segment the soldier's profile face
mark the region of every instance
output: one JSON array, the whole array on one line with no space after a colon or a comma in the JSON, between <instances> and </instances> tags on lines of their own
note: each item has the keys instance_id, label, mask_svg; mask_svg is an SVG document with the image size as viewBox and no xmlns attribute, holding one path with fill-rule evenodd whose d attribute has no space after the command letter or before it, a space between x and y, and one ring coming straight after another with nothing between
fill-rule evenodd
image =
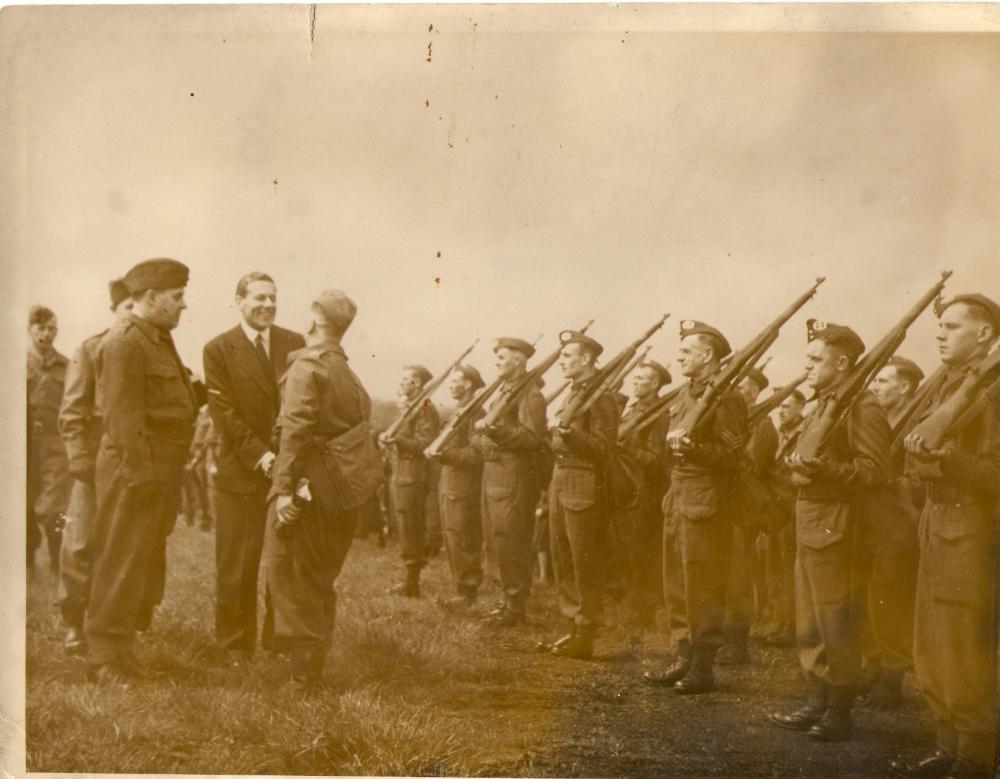
<instances>
[{"instance_id":1,"label":"soldier's profile face","mask_svg":"<svg viewBox=\"0 0 1000 779\"><path fill-rule=\"evenodd\" d=\"M565 344L560 352L559 365L564 378L572 380L583 374L591 361L588 353L584 351L581 344L577 343Z\"/></svg>"},{"instance_id":2,"label":"soldier's profile face","mask_svg":"<svg viewBox=\"0 0 1000 779\"><path fill-rule=\"evenodd\" d=\"M127 298L119 303L113 312L115 321L119 321L127 318L134 308L135 304L132 298Z\"/></svg>"},{"instance_id":3,"label":"soldier's profile face","mask_svg":"<svg viewBox=\"0 0 1000 779\"><path fill-rule=\"evenodd\" d=\"M795 421L801 417L804 404L800 402L798 398L793 395L788 397L780 404L778 414L779 420L783 425Z\"/></svg>"},{"instance_id":4,"label":"soldier's profile face","mask_svg":"<svg viewBox=\"0 0 1000 779\"><path fill-rule=\"evenodd\" d=\"M943 363L951 365L962 365L973 357L982 342L979 337L987 326L970 314L968 305L962 303L956 303L944 310L940 316L937 336L939 352Z\"/></svg>"},{"instance_id":5,"label":"soldier's profile face","mask_svg":"<svg viewBox=\"0 0 1000 779\"><path fill-rule=\"evenodd\" d=\"M461 401L467 397L471 391L471 383L466 379L462 373L457 371L452 374L449 384L449 391L452 398L457 401Z\"/></svg>"},{"instance_id":6,"label":"soldier's profile face","mask_svg":"<svg viewBox=\"0 0 1000 779\"><path fill-rule=\"evenodd\" d=\"M412 397L418 393L422 386L421 382L414 372L410 370L404 370L401 377L399 393L407 398Z\"/></svg>"},{"instance_id":7,"label":"soldier's profile face","mask_svg":"<svg viewBox=\"0 0 1000 779\"><path fill-rule=\"evenodd\" d=\"M737 386L737 390L748 405L755 401L761 390L750 378L744 377Z\"/></svg>"},{"instance_id":8,"label":"soldier's profile face","mask_svg":"<svg viewBox=\"0 0 1000 779\"><path fill-rule=\"evenodd\" d=\"M682 337L678 353L678 362L683 376L690 377L695 375L700 368L707 363L711 351L696 334Z\"/></svg>"},{"instance_id":9,"label":"soldier's profile face","mask_svg":"<svg viewBox=\"0 0 1000 779\"><path fill-rule=\"evenodd\" d=\"M255 330L264 330L273 325L276 314L276 285L271 282L260 280L255 280L247 284L245 296L236 298L237 305L246 323Z\"/></svg>"},{"instance_id":10,"label":"soldier's profile face","mask_svg":"<svg viewBox=\"0 0 1000 779\"><path fill-rule=\"evenodd\" d=\"M806 364L805 368L807 375L806 383L815 389L822 389L835 383L843 374L840 365L846 365L847 358L836 349L825 342L820 340L814 340L808 344L806 354Z\"/></svg>"},{"instance_id":11,"label":"soldier's profile face","mask_svg":"<svg viewBox=\"0 0 1000 779\"><path fill-rule=\"evenodd\" d=\"M909 384L900 377L895 366L885 366L876 376L869 387L883 409L892 408L904 398Z\"/></svg>"},{"instance_id":12,"label":"soldier's profile face","mask_svg":"<svg viewBox=\"0 0 1000 779\"><path fill-rule=\"evenodd\" d=\"M638 399L643 399L655 395L660 386L659 375L654 368L644 367L637 370L633 375L633 395Z\"/></svg>"},{"instance_id":13,"label":"soldier's profile face","mask_svg":"<svg viewBox=\"0 0 1000 779\"><path fill-rule=\"evenodd\" d=\"M29 325L29 335L35 348L41 350L46 350L52 347L58 332L58 324L56 316L44 322Z\"/></svg>"},{"instance_id":14,"label":"soldier's profile face","mask_svg":"<svg viewBox=\"0 0 1000 779\"><path fill-rule=\"evenodd\" d=\"M499 375L503 378L510 378L516 374L520 363L517 357L518 353L511 349L504 347L496 350L496 367Z\"/></svg>"},{"instance_id":15,"label":"soldier's profile face","mask_svg":"<svg viewBox=\"0 0 1000 779\"><path fill-rule=\"evenodd\" d=\"M164 329L174 329L179 324L181 313L187 306L184 297L185 291L184 287L172 289L151 291L150 303L151 307L151 320L153 324Z\"/></svg>"}]
</instances>

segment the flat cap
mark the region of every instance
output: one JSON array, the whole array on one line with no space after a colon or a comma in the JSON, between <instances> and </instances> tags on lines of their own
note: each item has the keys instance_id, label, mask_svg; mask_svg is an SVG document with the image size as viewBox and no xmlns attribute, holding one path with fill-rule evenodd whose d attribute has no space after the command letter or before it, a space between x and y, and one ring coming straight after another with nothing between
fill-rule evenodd
<instances>
[{"instance_id":1,"label":"flat cap","mask_svg":"<svg viewBox=\"0 0 1000 779\"><path fill-rule=\"evenodd\" d=\"M122 279L115 279L109 282L109 292L111 303L111 308L114 309L122 302L131 296L128 288Z\"/></svg>"},{"instance_id":2,"label":"flat cap","mask_svg":"<svg viewBox=\"0 0 1000 779\"><path fill-rule=\"evenodd\" d=\"M404 365L404 370L410 371L420 380L421 384L425 384L433 378L433 374L424 366L419 364Z\"/></svg>"},{"instance_id":3,"label":"flat cap","mask_svg":"<svg viewBox=\"0 0 1000 779\"><path fill-rule=\"evenodd\" d=\"M947 308L956 303L964 303L977 306L984 310L992 320L995 330L1000 330L1000 305L988 297L978 293L968 293L955 295L935 305L935 312L939 317Z\"/></svg>"},{"instance_id":4,"label":"flat cap","mask_svg":"<svg viewBox=\"0 0 1000 779\"><path fill-rule=\"evenodd\" d=\"M833 345L841 346L846 349L849 355L855 359L865 352L865 344L854 330L846 326L811 318L806 321L808 343L818 339Z\"/></svg>"},{"instance_id":5,"label":"flat cap","mask_svg":"<svg viewBox=\"0 0 1000 779\"><path fill-rule=\"evenodd\" d=\"M357 306L344 292L338 289L328 289L321 292L313 302L322 312L327 321L342 331L346 329L352 322L357 312Z\"/></svg>"},{"instance_id":6,"label":"flat cap","mask_svg":"<svg viewBox=\"0 0 1000 779\"><path fill-rule=\"evenodd\" d=\"M691 335L706 335L711 336L718 341L721 351L716 357L720 359L730 354L732 350L728 341L719 330L705 323L695 320L688 319L680 321L680 334L681 338Z\"/></svg>"},{"instance_id":7,"label":"flat cap","mask_svg":"<svg viewBox=\"0 0 1000 779\"><path fill-rule=\"evenodd\" d=\"M769 381L763 372L754 366L747 371L746 376L757 385L759 389L763 390L769 386Z\"/></svg>"},{"instance_id":8,"label":"flat cap","mask_svg":"<svg viewBox=\"0 0 1000 779\"><path fill-rule=\"evenodd\" d=\"M512 349L523 353L526 357L531 358L535 353L535 348L529 343L523 339L510 337L502 337L494 340L493 351L496 352L502 348Z\"/></svg>"},{"instance_id":9,"label":"flat cap","mask_svg":"<svg viewBox=\"0 0 1000 779\"><path fill-rule=\"evenodd\" d=\"M655 371L658 375L660 377L661 385L666 385L672 383L672 377L667 368L657 361L649 359L645 359L640 362L638 367L643 368L649 368Z\"/></svg>"},{"instance_id":10,"label":"flat cap","mask_svg":"<svg viewBox=\"0 0 1000 779\"><path fill-rule=\"evenodd\" d=\"M158 290L181 288L187 286L189 275L189 268L181 262L167 258L154 258L139 263L131 268L122 279L130 294L139 293L149 289Z\"/></svg>"},{"instance_id":11,"label":"flat cap","mask_svg":"<svg viewBox=\"0 0 1000 779\"><path fill-rule=\"evenodd\" d=\"M52 319L56 316L52 310L45 306L36 304L31 307L29 311L29 325L39 324L44 324Z\"/></svg>"},{"instance_id":12,"label":"flat cap","mask_svg":"<svg viewBox=\"0 0 1000 779\"><path fill-rule=\"evenodd\" d=\"M896 368L897 373L910 377L918 384L924 379L924 373L916 363L904 357L894 355L887 361L886 366Z\"/></svg>"},{"instance_id":13,"label":"flat cap","mask_svg":"<svg viewBox=\"0 0 1000 779\"><path fill-rule=\"evenodd\" d=\"M477 369L469 364L462 363L457 366L455 371L460 374L473 385L473 389L477 390L485 386L485 382Z\"/></svg>"},{"instance_id":14,"label":"flat cap","mask_svg":"<svg viewBox=\"0 0 1000 779\"><path fill-rule=\"evenodd\" d=\"M563 346L574 343L578 343L585 349L589 351L596 357L600 355L603 351L603 346L596 340L579 331L571 330L565 330L559 333L560 344Z\"/></svg>"}]
</instances>

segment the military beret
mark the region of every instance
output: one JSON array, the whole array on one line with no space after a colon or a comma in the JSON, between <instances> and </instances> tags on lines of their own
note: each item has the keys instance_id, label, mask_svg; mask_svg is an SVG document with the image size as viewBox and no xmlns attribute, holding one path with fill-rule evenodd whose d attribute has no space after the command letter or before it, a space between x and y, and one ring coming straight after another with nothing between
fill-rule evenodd
<instances>
[{"instance_id":1,"label":"military beret","mask_svg":"<svg viewBox=\"0 0 1000 779\"><path fill-rule=\"evenodd\" d=\"M995 330L1000 330L1000 306L996 302L984 295L977 293L969 293L955 295L935 305L935 310L938 317L949 307L956 303L963 303L977 306L985 311L992 321Z\"/></svg>"},{"instance_id":2,"label":"military beret","mask_svg":"<svg viewBox=\"0 0 1000 779\"><path fill-rule=\"evenodd\" d=\"M29 312L29 325L44 324L51 320L55 317L55 313L46 306L38 305L33 305Z\"/></svg>"},{"instance_id":3,"label":"military beret","mask_svg":"<svg viewBox=\"0 0 1000 779\"><path fill-rule=\"evenodd\" d=\"M585 349L591 352L595 358L603 352L603 347L599 342L583 333L575 330L564 330L559 334L560 344L563 346L574 343L578 343Z\"/></svg>"},{"instance_id":4,"label":"military beret","mask_svg":"<svg viewBox=\"0 0 1000 779\"><path fill-rule=\"evenodd\" d=\"M722 351L715 356L720 359L726 356L732 352L731 346L727 340L719 330L704 323L699 321L687 319L680 322L680 334L681 338L691 335L701 334L710 336L716 339Z\"/></svg>"},{"instance_id":5,"label":"military beret","mask_svg":"<svg viewBox=\"0 0 1000 779\"><path fill-rule=\"evenodd\" d=\"M122 302L131 296L128 288L122 279L115 279L108 283L111 303L111 308L114 309Z\"/></svg>"},{"instance_id":6,"label":"military beret","mask_svg":"<svg viewBox=\"0 0 1000 779\"><path fill-rule=\"evenodd\" d=\"M420 380L421 384L425 384L433 378L433 374L424 366L419 364L414 364L410 365L404 366L404 370L407 370L411 372Z\"/></svg>"},{"instance_id":7,"label":"military beret","mask_svg":"<svg viewBox=\"0 0 1000 779\"><path fill-rule=\"evenodd\" d=\"M843 346L854 360L865 352L865 345L856 332L848 327L811 318L806 321L807 333L807 341L811 342L818 339L828 343Z\"/></svg>"},{"instance_id":8,"label":"military beret","mask_svg":"<svg viewBox=\"0 0 1000 779\"><path fill-rule=\"evenodd\" d=\"M338 289L328 289L321 292L313 302L322 312L328 322L343 331L352 323L357 311L357 305L345 293Z\"/></svg>"},{"instance_id":9,"label":"military beret","mask_svg":"<svg viewBox=\"0 0 1000 779\"><path fill-rule=\"evenodd\" d=\"M898 356L893 356L887 361L886 366L896 368L898 374L912 378L914 382L918 383L923 380L924 374L918 365L912 361L906 358Z\"/></svg>"},{"instance_id":10,"label":"military beret","mask_svg":"<svg viewBox=\"0 0 1000 779\"><path fill-rule=\"evenodd\" d=\"M188 284L189 270L182 262L167 258L154 258L139 263L129 270L122 279L123 282L131 294L139 293L149 289L158 290L182 288Z\"/></svg>"},{"instance_id":11,"label":"military beret","mask_svg":"<svg viewBox=\"0 0 1000 779\"><path fill-rule=\"evenodd\" d=\"M523 353L527 358L531 358L534 354L535 350L533 346L523 339L510 337L502 337L494 340L493 351L496 352L502 348L512 349Z\"/></svg>"},{"instance_id":12,"label":"military beret","mask_svg":"<svg viewBox=\"0 0 1000 779\"><path fill-rule=\"evenodd\" d=\"M659 375L662 385L666 385L672 383L672 377L667 368L660 363L656 361L648 359L644 359L639 365L640 368L651 368Z\"/></svg>"},{"instance_id":13,"label":"military beret","mask_svg":"<svg viewBox=\"0 0 1000 779\"><path fill-rule=\"evenodd\" d=\"M469 364L462 363L457 366L455 370L463 376L468 381L473 385L473 389L476 390L485 386L485 382L477 369Z\"/></svg>"},{"instance_id":14,"label":"military beret","mask_svg":"<svg viewBox=\"0 0 1000 779\"><path fill-rule=\"evenodd\" d=\"M769 381L763 372L754 366L747 371L746 376L748 378L762 390L769 386Z\"/></svg>"}]
</instances>

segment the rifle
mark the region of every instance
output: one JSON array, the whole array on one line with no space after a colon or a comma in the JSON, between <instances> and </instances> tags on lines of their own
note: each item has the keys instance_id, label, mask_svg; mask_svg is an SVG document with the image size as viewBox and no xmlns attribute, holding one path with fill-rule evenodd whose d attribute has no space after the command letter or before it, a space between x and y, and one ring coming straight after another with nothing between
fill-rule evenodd
<instances>
[{"instance_id":1,"label":"rifle","mask_svg":"<svg viewBox=\"0 0 1000 779\"><path fill-rule=\"evenodd\" d=\"M557 389L545 396L545 402L547 406L560 396L570 385L571 381L566 381L557 388Z\"/></svg>"},{"instance_id":2,"label":"rifle","mask_svg":"<svg viewBox=\"0 0 1000 779\"><path fill-rule=\"evenodd\" d=\"M424 451L425 456L433 458L439 455L456 434L487 402L505 381L499 376L488 385L482 388L466 406L456 410L442 428L437 437ZM531 345L534 346L540 341L542 336L540 334Z\"/></svg>"},{"instance_id":3,"label":"rifle","mask_svg":"<svg viewBox=\"0 0 1000 779\"><path fill-rule=\"evenodd\" d=\"M941 293L948 278L952 275L950 270L941 273L941 279L926 292L891 330L858 362L839 386L831 401L825 404L807 430L800 436L795 452L804 460L811 460L819 456L835 432L846 420L854 404L862 395L871 378L887 363L904 339L908 328Z\"/></svg>"},{"instance_id":4,"label":"rifle","mask_svg":"<svg viewBox=\"0 0 1000 779\"><path fill-rule=\"evenodd\" d=\"M674 429L684 436L690 436L715 407L724 393L737 384L762 357L778 337L781 327L813 297L821 284L825 281L825 277L818 277L814 285L801 295L746 346L732 356L727 365L708 381L705 391L694 406L674 425Z\"/></svg>"},{"instance_id":5,"label":"rifle","mask_svg":"<svg viewBox=\"0 0 1000 779\"><path fill-rule=\"evenodd\" d=\"M775 409L797 389L807 378L807 374L803 373L787 385L775 389L773 393L769 398L757 403L748 410L748 427L751 427Z\"/></svg>"},{"instance_id":6,"label":"rifle","mask_svg":"<svg viewBox=\"0 0 1000 779\"><path fill-rule=\"evenodd\" d=\"M561 346L546 357L520 379L503 390L497 403L491 408L482 421L484 427L495 426L513 405L518 402L521 394L540 380L543 374L551 368L559 358L561 351ZM594 320L589 320L579 332L585 333L593 323Z\"/></svg>"},{"instance_id":7,"label":"rifle","mask_svg":"<svg viewBox=\"0 0 1000 779\"><path fill-rule=\"evenodd\" d=\"M390 443L404 426L409 422L444 381L468 355L478 343L480 339L476 339L473 344L469 347L443 372L436 378L428 382L417 396L406 405L399 417L391 423L382 436L385 443Z\"/></svg>"},{"instance_id":8,"label":"rifle","mask_svg":"<svg viewBox=\"0 0 1000 779\"><path fill-rule=\"evenodd\" d=\"M624 442L630 434L643 431L667 411L686 384L669 391L660 397L643 412L621 424L618 430L618 443Z\"/></svg>"},{"instance_id":9,"label":"rifle","mask_svg":"<svg viewBox=\"0 0 1000 779\"><path fill-rule=\"evenodd\" d=\"M620 351L613 359L597 372L597 383L589 392L578 396L560 410L558 417L560 427L569 427L573 419L586 413L601 396L615 387L616 383L624 377L638 349L663 326L670 314L666 313L640 336L640 337Z\"/></svg>"},{"instance_id":10,"label":"rifle","mask_svg":"<svg viewBox=\"0 0 1000 779\"><path fill-rule=\"evenodd\" d=\"M949 433L971 418L992 401L992 392L1000 383L1000 348L994 348L979 364L968 369L964 378L956 391L937 407L930 415L915 426L909 434L922 437L925 447L930 450L940 449Z\"/></svg>"},{"instance_id":11,"label":"rifle","mask_svg":"<svg viewBox=\"0 0 1000 779\"><path fill-rule=\"evenodd\" d=\"M947 365L941 364L930 377L923 382L907 403L896 422L892 425L891 432L892 436L891 453L891 459L894 463L898 457L902 455L904 445L903 440L908 433L913 418L920 408L924 407L929 397L929 393L937 387L948 369Z\"/></svg>"}]
</instances>

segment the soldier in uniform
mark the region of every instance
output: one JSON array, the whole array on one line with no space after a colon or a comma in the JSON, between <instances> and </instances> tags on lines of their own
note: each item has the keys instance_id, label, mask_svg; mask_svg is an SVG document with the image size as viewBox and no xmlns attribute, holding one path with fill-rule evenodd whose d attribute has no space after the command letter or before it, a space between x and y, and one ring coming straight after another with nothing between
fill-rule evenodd
<instances>
[{"instance_id":1,"label":"soldier in uniform","mask_svg":"<svg viewBox=\"0 0 1000 779\"><path fill-rule=\"evenodd\" d=\"M500 581L503 603L489 618L500 627L512 627L525 622L525 610L532 579L532 534L535 510L540 493L537 459L545 436L546 420L545 402L539 387L533 386L522 392L517 401L494 425L484 426L481 419L473 428L482 434L475 439L483 454L482 514L487 570ZM494 342L497 370L504 383L487 408L492 409L509 388L525 377L527 360L534 354L534 347L520 338L502 337Z\"/></svg>"},{"instance_id":2,"label":"soldier in uniform","mask_svg":"<svg viewBox=\"0 0 1000 779\"><path fill-rule=\"evenodd\" d=\"M657 606L662 602L661 565L661 546L662 518L660 506L666 487L665 440L669 419L664 413L655 422L641 430L632 432L618 446L621 471L616 470L614 482L624 482L623 489L616 489L615 509L612 519L612 533L621 555L629 607L628 621L634 648L641 644L643 631L654 626ZM647 359L638 365L633 380L633 401L625 407L621 420L622 425L646 412L657 399L660 389L672 381L669 371L660 363Z\"/></svg>"},{"instance_id":3,"label":"soldier in uniform","mask_svg":"<svg viewBox=\"0 0 1000 779\"><path fill-rule=\"evenodd\" d=\"M482 453L471 441L471 425L486 413L480 408L468 425L458 430L449 446L437 456L441 469L439 492L440 514L444 537L444 543L454 584L457 590L457 599L452 605L472 606L476 601L482 580L482 534L481 509ZM449 387L451 395L457 404L456 414L472 401L477 391L485 385L479 372L472 365L460 364L453 373Z\"/></svg>"},{"instance_id":4,"label":"soldier in uniform","mask_svg":"<svg viewBox=\"0 0 1000 779\"><path fill-rule=\"evenodd\" d=\"M265 541L267 581L273 607L275 647L289 650L293 682L305 690L314 687L321 678L325 657L331 647L337 601L334 586L350 548L365 502L373 499L382 468L369 432L372 403L368 394L350 367L340 341L356 316L356 305L341 290L326 290L313 302L311 321L306 332L306 347L289 355L289 365L283 381L281 411L279 419L280 442L274 468ZM346 492L327 467L325 449L330 440L357 435L357 448L370 449L369 469L377 473L369 494L354 507L345 501ZM299 499L301 480L308 480L309 500Z\"/></svg>"},{"instance_id":5,"label":"soldier in uniform","mask_svg":"<svg viewBox=\"0 0 1000 779\"><path fill-rule=\"evenodd\" d=\"M1000 405L994 389L992 399L950 431L941 448L930 448L920 434L910 431L903 440L909 461L927 490L919 525L920 556L917 583L913 657L918 684L936 722L937 746L934 752L913 764L898 760L890 766L894 773L912 776L993 776L997 727L997 502L1000 495ZM962 383L966 370L982 359L1000 334L1000 305L982 294L962 294L947 300L939 311L938 348L945 371L926 388L926 399L914 415L913 424L919 423L946 402Z\"/></svg>"},{"instance_id":6,"label":"soldier in uniform","mask_svg":"<svg viewBox=\"0 0 1000 779\"><path fill-rule=\"evenodd\" d=\"M144 674L132 656L134 630L147 628L155 604L162 595L166 564L166 539L176 518L180 494L181 472L188 455L197 405L195 392L170 335L185 308L184 289L188 280L188 267L173 259L154 259L139 263L122 278L134 301L134 311L103 338L98 356L98 404L103 413L104 429L96 464L97 511L91 597L85 623L91 679L122 682Z\"/></svg>"},{"instance_id":7,"label":"soldier in uniform","mask_svg":"<svg viewBox=\"0 0 1000 779\"><path fill-rule=\"evenodd\" d=\"M32 573L36 551L41 542L43 530L47 541L50 567L53 574L58 575L62 524L67 507L71 483L66 452L59 433L58 416L63 395L68 359L52 346L59 330L55 313L43 306L33 306L29 314L30 345L27 356L27 570Z\"/></svg>"},{"instance_id":8,"label":"soldier in uniform","mask_svg":"<svg viewBox=\"0 0 1000 779\"><path fill-rule=\"evenodd\" d=\"M858 581L858 549L865 502L870 490L888 481L890 428L884 412L870 393L866 392L852 405L846 424L836 427L821 457L805 459L796 450L788 459L798 491L796 506L796 624L799 659L811 690L806 704L790 713L771 713L770 720L779 727L807 732L818 741L841 741L851 738L851 707L861 687L861 633L863 626L863 588ZM823 413L827 403L834 402L865 347L860 338L850 327L807 320L806 382L817 392L817 406L804 423L803 436Z\"/></svg>"},{"instance_id":9,"label":"soldier in uniform","mask_svg":"<svg viewBox=\"0 0 1000 779\"><path fill-rule=\"evenodd\" d=\"M240 666L252 658L257 642L257 584L263 543L271 470L276 456L271 439L279 408L278 382L286 370L288 355L305 345L302 335L274 324L277 306L277 287L270 275L258 271L245 274L236 284L234 303L240 314L240 323L210 340L203 348L203 360L208 392L208 408L220 438L216 499L218 510L216 533L216 642L227 663Z\"/></svg>"},{"instance_id":10,"label":"soldier in uniform","mask_svg":"<svg viewBox=\"0 0 1000 779\"><path fill-rule=\"evenodd\" d=\"M683 617L672 607L672 631L678 639L678 659L663 672L647 672L646 679L653 684L672 685L678 694L699 694L714 690L714 660L723 640L725 605L726 570L733 524L730 491L746 441L746 405L739 392L724 392L715 408L692 436L676 425L701 398L710 380L720 371L720 362L732 349L720 330L692 319L681 322L679 360L682 373L690 379L672 407L667 451L672 463L670 488L664 500L664 538L676 538L680 558L684 601ZM677 573L664 569L665 581L676 580ZM666 597L676 603L677 596L667 588ZM677 561L665 553L664 566Z\"/></svg>"},{"instance_id":11,"label":"soldier in uniform","mask_svg":"<svg viewBox=\"0 0 1000 779\"><path fill-rule=\"evenodd\" d=\"M716 656L719 665L745 665L750 663L748 645L751 625L755 609L754 586L759 579L757 575L758 560L756 539L766 519L761 514L770 507L761 504L765 499L766 482L771 478L778 441L777 432L769 416L764 416L750 429L742 465L747 493L752 490L760 500L755 504L749 499L744 501L740 511L736 512L729 563L724 631L724 645ZM737 387L748 409L770 383L762 371L752 367ZM764 593L760 591L756 594L762 601Z\"/></svg>"},{"instance_id":12,"label":"soldier in uniform","mask_svg":"<svg viewBox=\"0 0 1000 779\"><path fill-rule=\"evenodd\" d=\"M868 513L863 533L865 543L868 590L868 620L865 633L865 673L869 689L884 706L896 706L901 700L903 674L912 668L913 617L917 566L919 553L917 527L919 512L903 475L904 459L901 447L892 462L892 481L885 486L872 492L866 508ZM917 365L904 357L893 356L870 384L872 391L893 426L923 380L923 373Z\"/></svg>"},{"instance_id":13,"label":"soldier in uniform","mask_svg":"<svg viewBox=\"0 0 1000 779\"><path fill-rule=\"evenodd\" d=\"M596 340L580 332L568 330L560 334L561 351L559 363L563 376L572 382L552 432L555 467L549 489L551 550L560 610L572 624L571 632L556 641L550 649L554 655L584 659L592 657L594 636L602 618L605 583L604 556L609 532L608 468L617 442L618 407L612 393L603 393L586 412L567 419L564 412L582 395L594 390L600 375L594 363L604 349Z\"/></svg>"},{"instance_id":14,"label":"soldier in uniform","mask_svg":"<svg viewBox=\"0 0 1000 779\"><path fill-rule=\"evenodd\" d=\"M404 581L391 588L390 593L414 598L420 596L420 574L428 559L428 540L425 513L428 485L428 462L422 453L438 435L441 421L436 408L428 397L406 424L390 440L383 435L379 438L388 448L392 466L391 477L392 502L405 570ZM400 413L404 413L405 407L419 396L424 386L433 376L423 365L404 366L400 383Z\"/></svg>"},{"instance_id":15,"label":"soldier in uniform","mask_svg":"<svg viewBox=\"0 0 1000 779\"><path fill-rule=\"evenodd\" d=\"M102 415L96 401L96 372L97 356L101 343L109 328L81 342L69 364L58 423L69 461L69 472L73 480L60 557L60 579L57 600L66 630L63 647L70 654L85 654L84 620L90 593L94 543L93 533L96 510L95 477L97 454L103 432ZM112 312L117 323L124 320L132 310L133 302L124 282L115 279L109 286Z\"/></svg>"},{"instance_id":16,"label":"soldier in uniform","mask_svg":"<svg viewBox=\"0 0 1000 779\"><path fill-rule=\"evenodd\" d=\"M796 489L791 482L791 471L785 461L786 456L793 452L804 422L805 395L795 389L780 405L778 410L777 447L773 464L775 495L782 498L772 517L778 521L765 529L764 542L767 571L766 576L769 620L762 625L758 634L761 641L774 646L793 646L795 639L795 547L794 494Z\"/></svg>"}]
</instances>

